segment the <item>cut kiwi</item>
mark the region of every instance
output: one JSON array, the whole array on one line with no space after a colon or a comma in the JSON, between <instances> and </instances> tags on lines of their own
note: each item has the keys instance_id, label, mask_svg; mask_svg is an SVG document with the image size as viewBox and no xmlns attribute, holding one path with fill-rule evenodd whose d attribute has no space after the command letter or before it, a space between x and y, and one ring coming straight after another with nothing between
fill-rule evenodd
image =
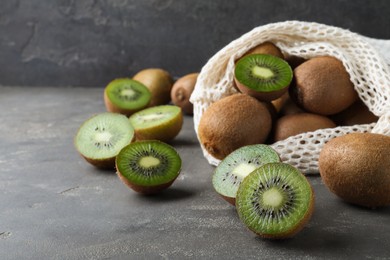
<instances>
[{"instance_id":1,"label":"cut kiwi","mask_svg":"<svg viewBox=\"0 0 390 260\"><path fill-rule=\"evenodd\" d=\"M121 79L116 79L110 82L105 89L104 94L104 99L107 110L111 112L121 113L128 116L146 107L149 103L151 99L151 94L147 87L138 81L127 78L119 78Z\"/></svg>"},{"instance_id":2,"label":"cut kiwi","mask_svg":"<svg viewBox=\"0 0 390 260\"><path fill-rule=\"evenodd\" d=\"M82 124L77 133L74 141L76 148L81 155L89 162L93 165L103 168L114 167L115 163L115 157L123 147L129 144L134 138L134 130L126 116L120 114L107 112L93 116Z\"/></svg>"},{"instance_id":3,"label":"cut kiwi","mask_svg":"<svg viewBox=\"0 0 390 260\"><path fill-rule=\"evenodd\" d=\"M240 218L247 227L260 236L267 238L286 238L294 235L301 230L310 219L314 206L314 194L310 184L304 175L298 170L292 166L284 163L270 163L262 166L253 171L243 180L238 189L236 199L236 208Z\"/></svg>"},{"instance_id":4,"label":"cut kiwi","mask_svg":"<svg viewBox=\"0 0 390 260\"><path fill-rule=\"evenodd\" d=\"M169 105L165 105L161 106L158 106L145 109L134 114L129 118L130 122L133 126L135 130L136 140L153 140L168 141L174 138L180 131L182 127L183 121L183 116L181 108L177 106Z\"/></svg>"},{"instance_id":5,"label":"cut kiwi","mask_svg":"<svg viewBox=\"0 0 390 260\"><path fill-rule=\"evenodd\" d=\"M227 201L233 205L235 205L236 194L239 186L242 181L248 174L264 164L274 162L278 162L281 160L275 150L268 146L263 144L258 144L254 145L250 145L239 148L230 154L219 164L214 173L212 181L214 189Z\"/></svg>"},{"instance_id":6,"label":"cut kiwi","mask_svg":"<svg viewBox=\"0 0 390 260\"><path fill-rule=\"evenodd\" d=\"M149 194L155 193L167 188L172 184L179 174L181 169L181 158L174 148L167 144L156 140L134 142L132 143L122 149L116 159L117 174L124 183L134 190L140 193Z\"/></svg>"},{"instance_id":7,"label":"cut kiwi","mask_svg":"<svg viewBox=\"0 0 390 260\"><path fill-rule=\"evenodd\" d=\"M242 93L250 95L261 101L271 101L276 99L283 95L287 91L288 87L292 80L293 76L292 70L289 64L284 60L272 55L262 54L252 54L242 57L236 64L234 74L235 72L235 83L237 87Z\"/></svg>"}]
</instances>

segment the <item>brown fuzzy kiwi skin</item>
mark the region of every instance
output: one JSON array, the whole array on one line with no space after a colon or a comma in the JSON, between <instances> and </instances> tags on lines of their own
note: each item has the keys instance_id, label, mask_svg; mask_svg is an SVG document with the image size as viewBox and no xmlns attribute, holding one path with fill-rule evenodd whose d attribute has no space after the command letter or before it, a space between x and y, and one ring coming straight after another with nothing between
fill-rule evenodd
<instances>
[{"instance_id":1,"label":"brown fuzzy kiwi skin","mask_svg":"<svg viewBox=\"0 0 390 260\"><path fill-rule=\"evenodd\" d=\"M311 59L303 63L294 69L294 78L292 83L290 86L290 95L294 102L296 103L306 111L322 115L330 115L338 113L350 106L358 99L357 92L355 91L349 75L345 69L341 61L331 56L319 56Z\"/></svg>"},{"instance_id":2,"label":"brown fuzzy kiwi skin","mask_svg":"<svg viewBox=\"0 0 390 260\"><path fill-rule=\"evenodd\" d=\"M160 185L150 186L142 186L132 183L126 178L118 171L117 170L117 175L122 182L130 188L136 192L142 194L146 195L150 195L154 194L159 193L163 190L164 190L171 186L176 179L177 177L174 179L166 183Z\"/></svg>"},{"instance_id":3,"label":"brown fuzzy kiwi skin","mask_svg":"<svg viewBox=\"0 0 390 260\"><path fill-rule=\"evenodd\" d=\"M148 106L150 107L167 104L170 102L170 94L174 81L171 75L165 70L158 68L149 68L140 71L132 77L133 79L138 81L145 85L150 91L152 95L151 100Z\"/></svg>"},{"instance_id":4,"label":"brown fuzzy kiwi skin","mask_svg":"<svg viewBox=\"0 0 390 260\"><path fill-rule=\"evenodd\" d=\"M182 108L182 109L185 114L192 115L193 113L193 105L189 100L192 93L194 89L199 73L192 73L184 76L178 79L174 84L171 91L171 97L172 103Z\"/></svg>"},{"instance_id":5,"label":"brown fuzzy kiwi skin","mask_svg":"<svg viewBox=\"0 0 390 260\"><path fill-rule=\"evenodd\" d=\"M274 141L278 141L283 140L291 136L292 136L307 132L315 131L319 129L332 128L336 127L335 123L327 117L310 113L301 113L288 115L282 117L276 122L274 130Z\"/></svg>"},{"instance_id":6,"label":"brown fuzzy kiwi skin","mask_svg":"<svg viewBox=\"0 0 390 260\"><path fill-rule=\"evenodd\" d=\"M258 45L251 49L242 56L245 56L251 54L267 54L271 55L284 59L284 56L280 49L274 44L271 42L265 42Z\"/></svg>"},{"instance_id":7,"label":"brown fuzzy kiwi skin","mask_svg":"<svg viewBox=\"0 0 390 260\"><path fill-rule=\"evenodd\" d=\"M128 109L124 109L117 106L113 103L111 101L108 97L106 90L104 92L104 100L105 106L108 112L119 113L128 116L132 115L132 114L141 110L147 107L149 105L147 104L143 107L141 107L137 109L130 110Z\"/></svg>"},{"instance_id":8,"label":"brown fuzzy kiwi skin","mask_svg":"<svg viewBox=\"0 0 390 260\"><path fill-rule=\"evenodd\" d=\"M331 118L337 125L344 126L350 126L358 124L368 124L372 123L377 122L379 118L372 113L364 103L360 100L359 100L346 109L339 113L332 116Z\"/></svg>"},{"instance_id":9,"label":"brown fuzzy kiwi skin","mask_svg":"<svg viewBox=\"0 0 390 260\"><path fill-rule=\"evenodd\" d=\"M201 118L199 124L198 131L199 139L204 148L213 156L218 159L223 159L229 154L235 150L245 145L264 143L270 133L272 122L271 116L265 104L260 102L254 98L244 94L235 94L221 99L210 105Z\"/></svg>"},{"instance_id":10,"label":"brown fuzzy kiwi skin","mask_svg":"<svg viewBox=\"0 0 390 260\"><path fill-rule=\"evenodd\" d=\"M294 69L300 65L304 62L307 61L307 60L301 57L293 55L292 55L290 56L289 56L285 58L287 62L288 62L292 69Z\"/></svg>"},{"instance_id":11,"label":"brown fuzzy kiwi skin","mask_svg":"<svg viewBox=\"0 0 390 260\"><path fill-rule=\"evenodd\" d=\"M390 162L389 158L390 150L390 137L384 135L369 133L353 133L334 138L324 145L319 157L319 171L323 182L330 191L345 201L353 204L371 208L389 206L390 204Z\"/></svg>"},{"instance_id":12,"label":"brown fuzzy kiwi skin","mask_svg":"<svg viewBox=\"0 0 390 260\"><path fill-rule=\"evenodd\" d=\"M271 234L259 233L254 230L250 230L255 233L259 236L263 238L277 240L285 239L290 238L294 236L301 231L310 220L314 211L315 197L313 190L311 185L310 184L311 192L311 200L310 200L308 209L305 214L301 221L294 227L290 230L286 231L286 232L275 235L276 234Z\"/></svg>"},{"instance_id":13,"label":"brown fuzzy kiwi skin","mask_svg":"<svg viewBox=\"0 0 390 260\"><path fill-rule=\"evenodd\" d=\"M182 128L183 122L183 114L184 113L180 112L179 116L168 121L156 127L152 127L139 129L134 129L135 133L135 137L137 141L144 140L159 140L163 142L167 142L175 138L180 132Z\"/></svg>"}]
</instances>

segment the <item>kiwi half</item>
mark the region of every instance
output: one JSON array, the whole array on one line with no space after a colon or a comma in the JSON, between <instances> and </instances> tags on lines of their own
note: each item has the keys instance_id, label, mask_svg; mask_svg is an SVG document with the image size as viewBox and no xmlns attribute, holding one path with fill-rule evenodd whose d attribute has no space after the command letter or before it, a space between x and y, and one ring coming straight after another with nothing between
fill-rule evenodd
<instances>
[{"instance_id":1,"label":"kiwi half","mask_svg":"<svg viewBox=\"0 0 390 260\"><path fill-rule=\"evenodd\" d=\"M111 81L106 87L104 93L104 99L106 107L109 112L114 112L124 114L128 116L146 107L149 103L151 99L151 94L147 87L138 81L127 78L122 78Z\"/></svg>"},{"instance_id":2,"label":"kiwi half","mask_svg":"<svg viewBox=\"0 0 390 260\"><path fill-rule=\"evenodd\" d=\"M293 73L289 64L284 60L272 55L262 54L253 54L242 57L236 64L234 72L235 74L234 80L237 87L242 93L250 95L261 101L271 101L276 99L283 95L288 89L288 87L293 77Z\"/></svg>"},{"instance_id":3,"label":"kiwi half","mask_svg":"<svg viewBox=\"0 0 390 260\"><path fill-rule=\"evenodd\" d=\"M267 238L285 238L290 237L299 232L310 219L314 206L314 194L310 184L304 175L298 170L292 166L284 163L270 163L262 166L253 171L243 180L238 189L236 199L236 207L239 217L248 228L260 236Z\"/></svg>"},{"instance_id":4,"label":"kiwi half","mask_svg":"<svg viewBox=\"0 0 390 260\"><path fill-rule=\"evenodd\" d=\"M74 140L75 146L78 152L91 164L102 168L114 167L115 163L115 157L123 147L131 143L134 138L134 130L126 116L114 113L103 113L94 116L84 122L79 129Z\"/></svg>"},{"instance_id":5,"label":"kiwi half","mask_svg":"<svg viewBox=\"0 0 390 260\"><path fill-rule=\"evenodd\" d=\"M278 155L270 146L262 144L257 144L255 145L250 145L239 148L230 154L219 164L214 173L212 180L213 187L224 199L233 205L235 205L236 194L239 186L243 179L251 172L262 165L268 163L281 161Z\"/></svg>"},{"instance_id":6,"label":"kiwi half","mask_svg":"<svg viewBox=\"0 0 390 260\"><path fill-rule=\"evenodd\" d=\"M167 188L172 184L179 174L181 169L181 158L174 148L167 144L156 140L152 140L148 141L143 141L132 143L122 149L116 158L116 163L117 173L122 182L137 192L145 194L150 194L155 193Z\"/></svg>"},{"instance_id":7,"label":"kiwi half","mask_svg":"<svg viewBox=\"0 0 390 260\"><path fill-rule=\"evenodd\" d=\"M182 127L183 121L183 116L181 108L177 106L169 105L165 105L161 106L158 106L145 109L134 114L129 118L130 122L135 130L136 140L153 140L168 141L172 139L177 136L180 131Z\"/></svg>"}]
</instances>

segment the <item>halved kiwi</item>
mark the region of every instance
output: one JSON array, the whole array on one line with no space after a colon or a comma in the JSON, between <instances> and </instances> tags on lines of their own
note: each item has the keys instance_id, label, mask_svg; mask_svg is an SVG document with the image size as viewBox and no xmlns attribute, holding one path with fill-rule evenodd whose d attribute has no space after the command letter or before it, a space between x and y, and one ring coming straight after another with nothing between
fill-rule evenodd
<instances>
[{"instance_id":1,"label":"halved kiwi","mask_svg":"<svg viewBox=\"0 0 390 260\"><path fill-rule=\"evenodd\" d=\"M174 138L180 131L182 127L183 121L183 116L181 108L177 106L169 105L165 105L161 106L158 106L145 109L134 114L129 118L130 122L135 130L136 140L153 140L168 141Z\"/></svg>"},{"instance_id":2,"label":"halved kiwi","mask_svg":"<svg viewBox=\"0 0 390 260\"><path fill-rule=\"evenodd\" d=\"M279 155L269 146L262 144L258 144L254 145L250 145L239 148L230 154L217 166L212 179L212 183L215 190L227 201L233 205L235 205L236 194L239 186L243 179L251 172L264 164L274 162L279 162L280 160Z\"/></svg>"},{"instance_id":3,"label":"halved kiwi","mask_svg":"<svg viewBox=\"0 0 390 260\"><path fill-rule=\"evenodd\" d=\"M103 168L114 167L115 163L115 157L123 147L129 144L134 138L134 130L126 116L115 113L103 113L94 116L85 121L81 126L76 134L74 142L77 150L88 162L95 166Z\"/></svg>"},{"instance_id":4,"label":"halved kiwi","mask_svg":"<svg viewBox=\"0 0 390 260\"><path fill-rule=\"evenodd\" d=\"M137 192L145 194L149 194L156 193L167 188L172 184L179 174L181 169L181 158L174 148L167 144L156 140L134 142L132 143L122 149L116 158L116 163L117 173L122 182Z\"/></svg>"},{"instance_id":5,"label":"halved kiwi","mask_svg":"<svg viewBox=\"0 0 390 260\"><path fill-rule=\"evenodd\" d=\"M120 78L112 81L107 85L104 91L104 99L106 107L109 112L114 112L124 114L128 116L146 107L149 103L151 99L151 94L147 87L138 81L127 78Z\"/></svg>"},{"instance_id":6,"label":"halved kiwi","mask_svg":"<svg viewBox=\"0 0 390 260\"><path fill-rule=\"evenodd\" d=\"M252 54L242 57L236 64L234 72L235 74L234 80L237 87L241 92L252 96L261 101L271 101L276 99L283 95L287 91L288 87L292 80L293 76L292 70L289 64L284 60L272 55L262 54Z\"/></svg>"},{"instance_id":7,"label":"halved kiwi","mask_svg":"<svg viewBox=\"0 0 390 260\"><path fill-rule=\"evenodd\" d=\"M239 217L248 228L260 236L267 238L285 238L290 237L299 232L310 219L314 206L314 194L310 184L304 175L298 170L292 166L284 163L270 163L262 166L253 171L243 180L238 189L236 199L236 207Z\"/></svg>"}]
</instances>

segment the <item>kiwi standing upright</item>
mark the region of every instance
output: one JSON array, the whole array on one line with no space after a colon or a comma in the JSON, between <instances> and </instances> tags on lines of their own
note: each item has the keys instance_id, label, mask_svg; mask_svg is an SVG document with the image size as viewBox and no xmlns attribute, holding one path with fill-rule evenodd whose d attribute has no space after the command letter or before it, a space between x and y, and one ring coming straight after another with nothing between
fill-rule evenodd
<instances>
[{"instance_id":1,"label":"kiwi standing upright","mask_svg":"<svg viewBox=\"0 0 390 260\"><path fill-rule=\"evenodd\" d=\"M133 76L133 79L138 81L142 83L150 90L151 94L151 99L149 107L167 104L170 102L170 93L174 82L172 76L165 70L158 68L149 68L140 71Z\"/></svg>"},{"instance_id":2,"label":"kiwi standing upright","mask_svg":"<svg viewBox=\"0 0 390 260\"><path fill-rule=\"evenodd\" d=\"M319 171L323 181L330 191L349 203L367 207L375 207L390 206L390 137L385 135L369 133L353 133L334 138L325 144L319 155Z\"/></svg>"},{"instance_id":3,"label":"kiwi standing upright","mask_svg":"<svg viewBox=\"0 0 390 260\"><path fill-rule=\"evenodd\" d=\"M198 129L198 133L200 141L204 148L213 156L218 159L222 159L235 150L246 145L263 143L267 138L270 132L272 124L272 120L269 111L264 103L260 102L254 98L244 94L235 94L221 99L211 104L201 117Z\"/></svg>"},{"instance_id":4,"label":"kiwi standing upright","mask_svg":"<svg viewBox=\"0 0 390 260\"><path fill-rule=\"evenodd\" d=\"M192 73L184 76L178 79L174 84L171 91L171 97L172 103L182 108L182 109L185 114L192 115L193 113L193 105L189 100L192 93L195 87L199 73Z\"/></svg>"},{"instance_id":5,"label":"kiwi standing upright","mask_svg":"<svg viewBox=\"0 0 390 260\"><path fill-rule=\"evenodd\" d=\"M261 101L271 101L280 97L287 92L288 88L293 76L292 69L286 61L275 56L264 54L251 54L245 56L237 61L234 71L234 82L238 90L243 93L252 96Z\"/></svg>"},{"instance_id":6,"label":"kiwi standing upright","mask_svg":"<svg viewBox=\"0 0 390 260\"><path fill-rule=\"evenodd\" d=\"M319 56L311 59L303 63L294 69L294 80L290 87L290 95L297 104L309 112L324 115L330 115L338 113L345 109L354 103L358 98L357 93L354 89L353 83L350 81L350 77L342 62L335 58L330 56Z\"/></svg>"}]
</instances>

